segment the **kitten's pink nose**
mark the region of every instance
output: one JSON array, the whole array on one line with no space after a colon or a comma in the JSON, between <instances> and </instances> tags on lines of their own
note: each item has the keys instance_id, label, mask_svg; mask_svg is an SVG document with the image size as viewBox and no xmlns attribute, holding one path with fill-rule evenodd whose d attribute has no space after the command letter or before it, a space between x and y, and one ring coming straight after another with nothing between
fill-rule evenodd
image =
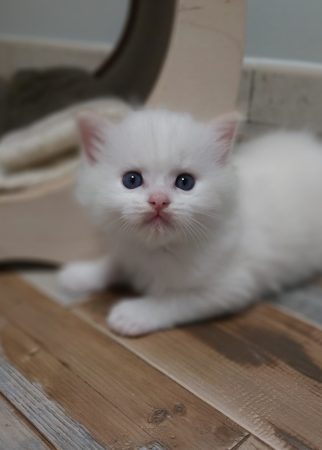
<instances>
[{"instance_id":1,"label":"kitten's pink nose","mask_svg":"<svg viewBox=\"0 0 322 450\"><path fill-rule=\"evenodd\" d=\"M164 209L170 204L170 200L168 196L164 193L158 192L160 193L155 193L151 194L148 200L149 204L158 212Z\"/></svg>"}]
</instances>

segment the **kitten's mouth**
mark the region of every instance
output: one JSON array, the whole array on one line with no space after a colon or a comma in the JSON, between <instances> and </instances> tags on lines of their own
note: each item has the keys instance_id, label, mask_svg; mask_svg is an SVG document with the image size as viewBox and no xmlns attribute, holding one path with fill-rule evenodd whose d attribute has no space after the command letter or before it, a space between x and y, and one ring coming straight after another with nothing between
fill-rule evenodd
<instances>
[{"instance_id":1,"label":"kitten's mouth","mask_svg":"<svg viewBox=\"0 0 322 450\"><path fill-rule=\"evenodd\" d=\"M171 226L170 217L164 213L154 213L154 214L147 216L145 220L144 219L144 224L148 225L152 225L157 227L166 226Z\"/></svg>"}]
</instances>

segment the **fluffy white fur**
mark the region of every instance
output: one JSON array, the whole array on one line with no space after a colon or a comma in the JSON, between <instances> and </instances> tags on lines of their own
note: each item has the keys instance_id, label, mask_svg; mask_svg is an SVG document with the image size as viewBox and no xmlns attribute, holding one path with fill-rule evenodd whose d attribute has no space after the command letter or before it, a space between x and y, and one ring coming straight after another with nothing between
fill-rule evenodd
<instances>
[{"instance_id":1,"label":"fluffy white fur","mask_svg":"<svg viewBox=\"0 0 322 450\"><path fill-rule=\"evenodd\" d=\"M207 124L198 123L189 116L170 112L148 111L134 112L118 125L110 125L99 116L83 116L80 120L81 133L84 139L84 159L78 185L78 197L89 209L106 236L108 256L99 262L70 264L59 274L62 285L71 290L99 290L116 281L129 280L142 295L137 298L125 298L114 306L107 317L108 324L116 332L127 335L137 335L189 322L239 310L268 291L274 291L305 277L322 268L322 210L320 206L322 191L322 146L308 134L282 132L271 134L243 145L230 157L237 121L232 115ZM169 196L171 203L165 210L171 226L161 223L143 223L151 213L151 206L148 202L149 195L160 191ZM131 191L122 185L122 175L129 170L141 171L145 184ZM174 184L177 175L184 172L193 174L197 182L191 191L179 190Z\"/></svg>"}]
</instances>

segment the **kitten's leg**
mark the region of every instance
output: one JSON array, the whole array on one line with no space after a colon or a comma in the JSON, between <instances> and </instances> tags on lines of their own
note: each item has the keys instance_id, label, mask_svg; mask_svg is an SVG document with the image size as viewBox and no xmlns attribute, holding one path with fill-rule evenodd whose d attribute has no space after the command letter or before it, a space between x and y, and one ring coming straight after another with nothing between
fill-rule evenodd
<instances>
[{"instance_id":1,"label":"kitten's leg","mask_svg":"<svg viewBox=\"0 0 322 450\"><path fill-rule=\"evenodd\" d=\"M170 295L163 298L143 297L123 300L114 306L107 317L107 322L110 328L119 334L133 336L139 335L162 329L170 328L176 325L208 318L232 311L236 311L247 304L246 299L236 299L231 302L224 301L224 299L219 300L214 294L202 293L198 294L186 293L174 296Z\"/></svg>"},{"instance_id":2,"label":"kitten's leg","mask_svg":"<svg viewBox=\"0 0 322 450\"><path fill-rule=\"evenodd\" d=\"M88 261L76 262L68 264L58 273L58 282L63 289L72 293L87 293L100 291L115 281L115 269L109 257L106 257L96 261Z\"/></svg>"}]
</instances>

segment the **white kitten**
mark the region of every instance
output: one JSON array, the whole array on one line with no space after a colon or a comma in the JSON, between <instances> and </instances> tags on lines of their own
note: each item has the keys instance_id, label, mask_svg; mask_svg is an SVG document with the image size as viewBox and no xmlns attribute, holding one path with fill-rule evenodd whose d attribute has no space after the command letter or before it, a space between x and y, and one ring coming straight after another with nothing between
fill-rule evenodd
<instances>
[{"instance_id":1,"label":"white kitten","mask_svg":"<svg viewBox=\"0 0 322 450\"><path fill-rule=\"evenodd\" d=\"M70 264L60 273L62 285L73 290L99 290L115 281L129 280L142 295L138 298L125 298L114 306L107 317L108 324L114 331L127 335L136 335L238 310L268 291L277 289L322 268L322 212L320 205L322 190L322 147L307 134L277 133L261 138L241 147L233 159L229 156L235 135L238 119L232 115L207 124L198 123L189 116L165 111L146 111L132 113L119 125L111 125L99 116L85 115L80 118L79 125L84 151L83 162L78 185L78 194L82 203L88 206L93 216L106 235L108 256L99 262Z\"/></svg>"}]
</instances>

